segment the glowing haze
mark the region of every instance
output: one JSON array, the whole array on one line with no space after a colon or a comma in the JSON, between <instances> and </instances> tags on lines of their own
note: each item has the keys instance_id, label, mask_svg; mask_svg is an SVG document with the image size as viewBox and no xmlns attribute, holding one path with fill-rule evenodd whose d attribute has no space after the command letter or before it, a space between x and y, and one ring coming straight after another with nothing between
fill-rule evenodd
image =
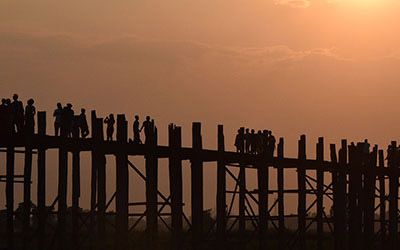
<instances>
[{"instance_id":1,"label":"glowing haze","mask_svg":"<svg viewBox=\"0 0 400 250\"><path fill-rule=\"evenodd\" d=\"M307 133L310 142L315 142L318 136L326 136L328 142L338 142L342 137L357 141L366 138L383 146L391 139L398 139L400 119L400 45L399 24L400 2L396 0L205 0L198 1L176 0L162 1L114 0L59 1L45 0L1 0L0 8L0 94L6 97L17 91L23 99L35 97L38 109L51 111L57 101L74 103L76 110L80 107L96 108L101 116L111 112L124 112L131 119L134 113L153 115L159 125L162 143L166 143L166 126L170 121L183 125L186 146L190 143L190 122L203 121L205 147L216 147L216 124L226 124L227 143L230 150L235 129L240 126L272 129L277 135L286 137L287 154L295 156L296 140L300 134ZM314 157L314 146L310 146L310 156Z\"/></svg>"}]
</instances>

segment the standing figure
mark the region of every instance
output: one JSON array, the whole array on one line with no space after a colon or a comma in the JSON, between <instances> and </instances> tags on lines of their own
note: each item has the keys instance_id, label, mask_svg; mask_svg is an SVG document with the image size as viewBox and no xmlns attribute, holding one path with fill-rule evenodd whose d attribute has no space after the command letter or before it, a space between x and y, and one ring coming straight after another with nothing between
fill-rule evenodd
<instances>
[{"instance_id":1,"label":"standing figure","mask_svg":"<svg viewBox=\"0 0 400 250\"><path fill-rule=\"evenodd\" d=\"M240 128L237 132L238 132L236 136L235 141L236 152L243 153L244 151L244 128Z\"/></svg>"},{"instance_id":2,"label":"standing figure","mask_svg":"<svg viewBox=\"0 0 400 250\"><path fill-rule=\"evenodd\" d=\"M72 104L68 103L62 110L61 115L61 136L64 137L72 137L72 129L74 118L74 112L72 109Z\"/></svg>"},{"instance_id":3,"label":"standing figure","mask_svg":"<svg viewBox=\"0 0 400 250\"><path fill-rule=\"evenodd\" d=\"M36 112L36 110L34 106L33 107L34 101L33 99L29 99L27 102L27 105L25 109L25 131L27 135L33 135L34 133L35 122L34 119Z\"/></svg>"},{"instance_id":4,"label":"standing figure","mask_svg":"<svg viewBox=\"0 0 400 250\"><path fill-rule=\"evenodd\" d=\"M143 123L141 128L140 129L140 133L144 128L145 138L145 144L149 144L150 142L150 138L152 130L152 123L150 119L150 116L146 116L146 120Z\"/></svg>"},{"instance_id":5,"label":"standing figure","mask_svg":"<svg viewBox=\"0 0 400 250\"><path fill-rule=\"evenodd\" d=\"M20 101L18 100L18 96L19 95L15 94L13 96L13 101L11 104L13 124L13 132L20 133L21 133L24 125L24 110L22 101Z\"/></svg>"},{"instance_id":6,"label":"standing figure","mask_svg":"<svg viewBox=\"0 0 400 250\"><path fill-rule=\"evenodd\" d=\"M0 108L0 136L2 137L6 136L8 131L7 130L7 111L6 100L4 97L1 101Z\"/></svg>"},{"instance_id":7,"label":"standing figure","mask_svg":"<svg viewBox=\"0 0 400 250\"><path fill-rule=\"evenodd\" d=\"M79 127L81 131L81 134L82 138L86 138L89 134L89 130L86 115L86 111L83 107L81 110L81 114L80 114L78 119Z\"/></svg>"},{"instance_id":8,"label":"standing figure","mask_svg":"<svg viewBox=\"0 0 400 250\"><path fill-rule=\"evenodd\" d=\"M107 124L106 133L107 139L105 140L109 141L112 141L113 137L114 129L115 120L113 114L110 114L109 116L105 118L104 123Z\"/></svg>"},{"instance_id":9,"label":"standing figure","mask_svg":"<svg viewBox=\"0 0 400 250\"><path fill-rule=\"evenodd\" d=\"M273 158L275 149L276 147L276 139L272 133L272 131L268 131L268 135L267 148L268 156L271 158Z\"/></svg>"},{"instance_id":10,"label":"standing figure","mask_svg":"<svg viewBox=\"0 0 400 250\"><path fill-rule=\"evenodd\" d=\"M54 120L55 118L54 122L55 136L59 136L61 127L62 125L62 116L63 110L62 105L61 103L57 103L57 107L54 111L53 114Z\"/></svg>"},{"instance_id":11,"label":"standing figure","mask_svg":"<svg viewBox=\"0 0 400 250\"><path fill-rule=\"evenodd\" d=\"M256 152L256 137L257 137L255 133L255 130L253 129L251 130L250 139L250 152L251 154L255 154Z\"/></svg>"},{"instance_id":12,"label":"standing figure","mask_svg":"<svg viewBox=\"0 0 400 250\"><path fill-rule=\"evenodd\" d=\"M251 141L250 136L251 138L250 129L248 128L246 128L244 137L245 143L245 151L246 153L250 153Z\"/></svg>"},{"instance_id":13,"label":"standing figure","mask_svg":"<svg viewBox=\"0 0 400 250\"><path fill-rule=\"evenodd\" d=\"M135 119L133 125L133 143L136 144L142 144L142 142L140 138L140 127L139 116L137 115L135 115Z\"/></svg>"}]
</instances>

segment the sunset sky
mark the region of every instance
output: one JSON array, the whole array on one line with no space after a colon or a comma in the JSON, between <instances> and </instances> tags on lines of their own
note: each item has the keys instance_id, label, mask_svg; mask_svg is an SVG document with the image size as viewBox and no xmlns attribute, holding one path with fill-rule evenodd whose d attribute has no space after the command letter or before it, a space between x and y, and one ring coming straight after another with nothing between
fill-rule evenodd
<instances>
[{"instance_id":1,"label":"sunset sky","mask_svg":"<svg viewBox=\"0 0 400 250\"><path fill-rule=\"evenodd\" d=\"M35 98L37 108L51 113L57 101L73 103L76 110L80 108L96 109L102 117L110 112L127 114L130 121L135 113L142 116L151 114L159 126L161 143L166 144L168 122L173 122L183 126L185 145L190 145L191 121L202 121L205 147L216 148L216 124L224 124L228 148L232 150L233 135L237 127L244 126L258 129L271 128L278 137L285 136L288 156L296 156L296 139L303 133L308 135L310 157L314 157L315 145L318 136L325 136L328 143L337 143L342 138L353 140L369 139L383 148L391 139L399 139L400 121L400 16L400 0L206 0L196 1L182 0L154 1L123 0L107 1L103 0L67 1L41 0L0 0L0 96L11 96L14 92L19 93L22 99ZM48 130L52 132L51 123Z\"/></svg>"}]
</instances>

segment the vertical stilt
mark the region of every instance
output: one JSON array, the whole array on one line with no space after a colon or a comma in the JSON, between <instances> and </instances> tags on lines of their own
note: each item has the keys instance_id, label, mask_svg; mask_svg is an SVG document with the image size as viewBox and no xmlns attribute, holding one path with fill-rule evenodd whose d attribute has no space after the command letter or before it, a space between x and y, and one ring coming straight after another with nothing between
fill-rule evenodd
<instances>
[{"instance_id":1,"label":"vertical stilt","mask_svg":"<svg viewBox=\"0 0 400 250\"><path fill-rule=\"evenodd\" d=\"M23 210L23 249L29 249L30 247L28 246L31 232L30 231L30 227L31 205L31 186L32 164L32 156L31 137L27 137L26 140L25 152L24 171L24 185Z\"/></svg>"},{"instance_id":2,"label":"vertical stilt","mask_svg":"<svg viewBox=\"0 0 400 250\"><path fill-rule=\"evenodd\" d=\"M397 174L398 167L395 159L389 159L389 216L389 249L391 250L398 249L398 196L399 178ZM394 140L391 144L392 148L395 149L397 148L397 144Z\"/></svg>"},{"instance_id":3,"label":"vertical stilt","mask_svg":"<svg viewBox=\"0 0 400 250\"><path fill-rule=\"evenodd\" d=\"M146 156L146 161L145 165L146 171L146 229L148 248L152 249L156 249L158 226L158 196L157 192L158 188L158 159L153 153L157 145L157 133L156 128L153 127L151 130L150 138L146 138L147 145L149 153Z\"/></svg>"},{"instance_id":4,"label":"vertical stilt","mask_svg":"<svg viewBox=\"0 0 400 250\"><path fill-rule=\"evenodd\" d=\"M122 146L121 149L116 156L116 236L115 249L119 250L123 250L128 249L128 196L129 192L128 163L128 158L127 154ZM124 115L117 115L117 142L121 144L127 143L127 122Z\"/></svg>"},{"instance_id":5,"label":"vertical stilt","mask_svg":"<svg viewBox=\"0 0 400 250\"><path fill-rule=\"evenodd\" d=\"M191 181L192 215L192 237L193 249L202 249L203 220L203 163L200 155L202 148L201 123L193 123L192 132L193 139L192 142L194 153L193 157L191 161Z\"/></svg>"},{"instance_id":6,"label":"vertical stilt","mask_svg":"<svg viewBox=\"0 0 400 250\"><path fill-rule=\"evenodd\" d=\"M347 215L346 217L347 211L347 201L346 203L347 198L346 194L347 186L346 181L347 183L346 165L348 161L348 152L347 148L348 148L346 140L342 140L341 144L341 148L339 151L339 162L337 174L337 178L336 182L337 188L336 192L337 194L337 199L335 199L334 213L335 223L336 221L335 231L337 235L335 242L335 249L338 250L347 249L347 243L346 245L347 235Z\"/></svg>"},{"instance_id":7,"label":"vertical stilt","mask_svg":"<svg viewBox=\"0 0 400 250\"><path fill-rule=\"evenodd\" d=\"M223 125L218 125L218 151L219 155L217 165L217 197L216 201L217 205L217 237L218 249L226 249L226 243L225 245L226 235L226 169L224 156L225 146L225 142L223 129Z\"/></svg>"},{"instance_id":8,"label":"vertical stilt","mask_svg":"<svg viewBox=\"0 0 400 250\"><path fill-rule=\"evenodd\" d=\"M80 152L78 148L74 149L73 148L72 171L72 212L71 216L72 222L72 245L74 249L80 249L79 240L80 234L79 217L80 209L79 205L80 191ZM73 138L78 141L79 139L79 129L75 129L73 132Z\"/></svg>"},{"instance_id":9,"label":"vertical stilt","mask_svg":"<svg viewBox=\"0 0 400 250\"><path fill-rule=\"evenodd\" d=\"M107 249L106 244L107 240L106 227L106 165L106 159L103 151L100 146L104 139L103 124L103 119L93 117L95 118L92 121L92 128L93 126L92 135L94 144L92 154L92 179L91 186L95 185L94 189L91 194L92 195L96 196L96 192L97 194L97 233L94 244L97 249ZM95 201L94 202L94 206L92 212L93 213L95 212L96 204L96 197L91 197L91 202ZM96 191L96 183L97 184L97 193Z\"/></svg>"},{"instance_id":10,"label":"vertical stilt","mask_svg":"<svg viewBox=\"0 0 400 250\"><path fill-rule=\"evenodd\" d=\"M179 156L179 151L182 145L181 138L181 128L174 126L172 123L169 127L169 145L171 149L171 154L169 160L169 178L171 201L171 214L172 239L171 250L183 250L183 238L182 234L183 224L183 210L182 173L182 162Z\"/></svg>"},{"instance_id":11,"label":"vertical stilt","mask_svg":"<svg viewBox=\"0 0 400 250\"><path fill-rule=\"evenodd\" d=\"M380 233L380 246L381 250L386 248L386 243L387 239L386 235L387 233L386 218L386 205L385 180L384 169L385 171L384 162L384 152L383 150L379 150L379 167L380 171L379 180L379 199L380 203L379 208Z\"/></svg>"},{"instance_id":12,"label":"vertical stilt","mask_svg":"<svg viewBox=\"0 0 400 250\"><path fill-rule=\"evenodd\" d=\"M298 222L299 244L299 250L306 250L306 172L304 163L306 159L306 136L302 135L299 141L298 154L299 164L297 172L298 182Z\"/></svg>"},{"instance_id":13,"label":"vertical stilt","mask_svg":"<svg viewBox=\"0 0 400 250\"><path fill-rule=\"evenodd\" d=\"M46 227L46 219L47 215L46 206L46 171L45 167L46 161L46 150L44 145L40 145L37 150L38 150L37 161L37 199L38 221L37 249L45 249L46 235L45 229ZM46 112L38 112L37 119L38 117L38 136L45 136L46 132Z\"/></svg>"},{"instance_id":14,"label":"vertical stilt","mask_svg":"<svg viewBox=\"0 0 400 250\"><path fill-rule=\"evenodd\" d=\"M7 222L7 250L14 250L14 176L15 150L13 146L9 146L7 149L6 158L6 200Z\"/></svg>"},{"instance_id":15,"label":"vertical stilt","mask_svg":"<svg viewBox=\"0 0 400 250\"><path fill-rule=\"evenodd\" d=\"M338 246L340 240L339 235L339 223L337 215L339 206L339 199L338 201L339 195L338 196L339 192L338 193L339 188L338 186L339 182L338 178L340 169L338 166L338 161L336 151L336 145L334 144L330 144L330 155L332 166L332 179L333 201L333 217L330 219L333 219L334 230L333 234L334 238L334 248L335 250L339 249Z\"/></svg>"},{"instance_id":16,"label":"vertical stilt","mask_svg":"<svg viewBox=\"0 0 400 250\"><path fill-rule=\"evenodd\" d=\"M278 249L280 250L284 249L285 241L285 222L284 215L285 217L284 208L284 171L283 166L278 165L277 168L277 176L278 198L278 229L279 227L278 236ZM280 137L278 147L278 159L279 161L283 159L284 157L284 139Z\"/></svg>"},{"instance_id":17,"label":"vertical stilt","mask_svg":"<svg viewBox=\"0 0 400 250\"><path fill-rule=\"evenodd\" d=\"M94 141L93 145L93 149L91 152L91 160L92 158L91 167L91 174L90 203L90 214L89 229L89 233L92 237L92 249L97 244L96 237L94 235L95 219L96 215L95 210L96 212L97 194L97 171L96 150L96 138L95 134L98 130L96 127L96 111L93 110L91 113L91 124L92 138Z\"/></svg>"},{"instance_id":18,"label":"vertical stilt","mask_svg":"<svg viewBox=\"0 0 400 250\"><path fill-rule=\"evenodd\" d=\"M377 146L375 146L371 154L364 155L365 159L364 186L364 206L363 204L364 210L364 238L363 242L364 246L364 249L375 249L374 245L375 243L374 232L375 210L375 191L376 185L375 178L376 180L377 152Z\"/></svg>"},{"instance_id":19,"label":"vertical stilt","mask_svg":"<svg viewBox=\"0 0 400 250\"><path fill-rule=\"evenodd\" d=\"M68 157L68 153L67 149L63 146L61 146L58 153L59 161L58 184L58 216L57 221L58 219L57 230L57 245L59 250L67 249L67 243L66 232L67 234L66 225L67 201L67 191ZM65 145L65 140L63 144Z\"/></svg>"},{"instance_id":20,"label":"vertical stilt","mask_svg":"<svg viewBox=\"0 0 400 250\"><path fill-rule=\"evenodd\" d=\"M246 225L245 212L246 207L245 203L246 187L246 170L245 166L240 166L239 173L239 222L239 234L243 236L245 236Z\"/></svg>"},{"instance_id":21,"label":"vertical stilt","mask_svg":"<svg viewBox=\"0 0 400 250\"><path fill-rule=\"evenodd\" d=\"M259 249L267 249L267 241L268 219L268 166L265 165L266 159L265 155L260 155L257 160L257 164L258 188L258 201L259 223Z\"/></svg>"},{"instance_id":22,"label":"vertical stilt","mask_svg":"<svg viewBox=\"0 0 400 250\"><path fill-rule=\"evenodd\" d=\"M319 164L317 170L317 214L316 218L317 222L317 249L323 249L323 240L324 232L323 227L324 209L323 205L324 187L324 169L323 171L324 164L323 166L324 158L324 140L321 136L318 140L317 149L317 160Z\"/></svg>"}]
</instances>

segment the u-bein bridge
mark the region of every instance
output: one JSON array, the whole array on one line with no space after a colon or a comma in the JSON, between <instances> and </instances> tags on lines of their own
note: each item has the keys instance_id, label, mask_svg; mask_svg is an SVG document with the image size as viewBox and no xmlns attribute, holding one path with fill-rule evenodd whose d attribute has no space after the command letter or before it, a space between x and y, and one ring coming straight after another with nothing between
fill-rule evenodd
<instances>
[{"instance_id":1,"label":"u-bein bridge","mask_svg":"<svg viewBox=\"0 0 400 250\"><path fill-rule=\"evenodd\" d=\"M156 129L146 145L128 143L128 125L124 115L117 115L117 141L105 141L103 135L103 120L92 111L92 138L82 139L75 130L73 138L58 137L46 135L46 113L39 112L37 118L37 134L25 137L16 135L0 139L1 152L6 153L6 175L0 178L6 185L6 220L0 234L3 249L136 249L141 242L145 242L145 249L243 249L247 248L274 249L398 249L398 191L400 170L393 160L385 167L384 152L375 146L369 154L349 145L344 139L338 151L334 144L330 144L330 161L324 159L324 139L319 138L316 148L316 159L306 159L306 136L301 136L298 142L298 158L284 158L284 141L281 137L277 148L277 156L272 158L265 154L248 154L225 151L223 127L218 125L218 150L206 150L202 148L201 123L192 123L192 148L181 147L181 127L169 125L169 146L158 146ZM217 162L216 221L209 226L204 222L203 193L203 166L204 162ZM80 152L91 152L91 170L90 211L84 212L80 207ZM46 204L46 153L48 149L58 149L58 191L53 203ZM129 173L131 169L146 182L146 202L129 202ZM182 164L184 160L190 160L191 180L191 216L184 215ZM116 189L114 195L106 198L106 155L114 155L116 159ZM165 195L158 190L158 161L161 157L169 160L169 194ZM285 189L284 172L288 169L297 169L297 189ZM285 214L285 195L297 195L297 215ZM72 205L67 202L68 156L72 153ZM257 189L249 191L246 185L246 171L250 168L257 172ZM23 184L23 197L22 206L19 210L14 207L14 184ZM145 160L145 174L129 161L128 156L143 156ZM24 168L22 176L15 172L15 154L24 154ZM161 239L159 228L161 222L170 230L164 248L157 244ZM135 228L142 219L147 226L139 243ZM273 190L269 187L271 170L276 170L277 188ZM32 181L33 154L37 154L37 179ZM130 213L129 207L139 205L145 206L145 213ZM37 205L31 202L31 185L37 185ZM327 198L334 202L331 215L325 211L324 202ZM228 177L236 184L233 190L227 186ZM295 220L297 225L294 229L287 226L289 220ZM111 202L115 202L115 212L110 211ZM231 207L237 202L239 208L237 212ZM268 196L278 197L271 203ZM309 172L316 173L316 178L310 177ZM239 175L235 174L232 168L238 168ZM328 184L326 174L332 175ZM164 212L166 207L170 207L170 212ZM136 223L128 223L133 217ZM314 197L311 203L309 197Z\"/></svg>"}]
</instances>

